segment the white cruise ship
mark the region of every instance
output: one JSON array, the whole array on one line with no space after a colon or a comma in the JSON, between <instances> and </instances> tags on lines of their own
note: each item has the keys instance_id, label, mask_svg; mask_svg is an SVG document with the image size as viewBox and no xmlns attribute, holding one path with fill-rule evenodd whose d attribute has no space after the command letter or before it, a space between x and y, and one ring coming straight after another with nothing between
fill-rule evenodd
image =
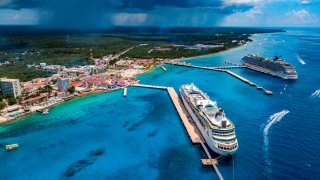
<instances>
[{"instance_id":1,"label":"white cruise ship","mask_svg":"<svg viewBox=\"0 0 320 180\"><path fill-rule=\"evenodd\" d=\"M235 127L232 121L225 116L224 111L220 108L218 108L217 103L213 101L211 101L209 97L193 84L189 84L180 86L180 91L184 105L191 116L197 127L201 133L207 144L213 151L221 155L225 155L225 156L234 154L238 148L238 143L235 132Z\"/></svg>"}]
</instances>

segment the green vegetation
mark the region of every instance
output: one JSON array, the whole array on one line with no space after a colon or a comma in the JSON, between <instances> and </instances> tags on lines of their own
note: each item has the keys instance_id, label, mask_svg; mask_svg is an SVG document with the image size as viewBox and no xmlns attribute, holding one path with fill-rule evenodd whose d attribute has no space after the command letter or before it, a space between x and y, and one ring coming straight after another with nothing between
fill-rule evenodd
<instances>
[{"instance_id":1,"label":"green vegetation","mask_svg":"<svg viewBox=\"0 0 320 180\"><path fill-rule=\"evenodd\" d=\"M50 85L47 85L41 88L38 88L38 92L41 93L47 93L51 94L51 93L53 89Z\"/></svg>"},{"instance_id":2,"label":"green vegetation","mask_svg":"<svg viewBox=\"0 0 320 180\"><path fill-rule=\"evenodd\" d=\"M71 94L75 93L75 87L73 85L72 87L70 87L66 90Z\"/></svg>"},{"instance_id":3,"label":"green vegetation","mask_svg":"<svg viewBox=\"0 0 320 180\"><path fill-rule=\"evenodd\" d=\"M0 102L0 110L3 110L6 106L7 105L3 102Z\"/></svg>"},{"instance_id":4,"label":"green vegetation","mask_svg":"<svg viewBox=\"0 0 320 180\"><path fill-rule=\"evenodd\" d=\"M3 100L7 99L11 96L7 95L0 94L0 102Z\"/></svg>"},{"instance_id":5,"label":"green vegetation","mask_svg":"<svg viewBox=\"0 0 320 180\"><path fill-rule=\"evenodd\" d=\"M119 53L133 46L141 44L149 44L135 48L123 55L123 57L136 58L175 58L188 57L208 54L217 52L238 46L238 42L242 40L246 42L250 41L250 34L276 32L280 30L262 29L238 28L177 28L167 29L143 28L143 32L140 28L117 28L102 32L79 32L77 33L73 32L53 31L34 29L29 32L22 32L15 34L6 34L2 36L3 40L0 44L0 63L7 62L11 64L0 65L0 77L17 78L24 82L39 77L45 77L47 73L35 68L26 68L27 64L37 64L44 62L50 65L54 64L63 65L69 67L79 65L93 64L91 57L91 52L93 58L100 58L106 55ZM192 46L197 44L212 45L224 45L223 47L198 49L190 49L174 45L183 45ZM110 64L114 64L117 60L113 60ZM161 50L161 48L167 48L167 50Z\"/></svg>"},{"instance_id":6,"label":"green vegetation","mask_svg":"<svg viewBox=\"0 0 320 180\"><path fill-rule=\"evenodd\" d=\"M0 110L4 109L7 105L7 104L9 105L13 105L18 103L17 99L8 95L6 95L0 94Z\"/></svg>"},{"instance_id":7,"label":"green vegetation","mask_svg":"<svg viewBox=\"0 0 320 180\"><path fill-rule=\"evenodd\" d=\"M0 77L15 78L20 79L20 81L27 81L36 78L41 77L45 77L45 73L35 68L27 68L26 65L22 64L18 62L18 63L11 64L7 65L1 65L0 68Z\"/></svg>"},{"instance_id":8,"label":"green vegetation","mask_svg":"<svg viewBox=\"0 0 320 180\"><path fill-rule=\"evenodd\" d=\"M8 105L12 105L17 104L17 99L12 97L11 96L8 100Z\"/></svg>"}]
</instances>

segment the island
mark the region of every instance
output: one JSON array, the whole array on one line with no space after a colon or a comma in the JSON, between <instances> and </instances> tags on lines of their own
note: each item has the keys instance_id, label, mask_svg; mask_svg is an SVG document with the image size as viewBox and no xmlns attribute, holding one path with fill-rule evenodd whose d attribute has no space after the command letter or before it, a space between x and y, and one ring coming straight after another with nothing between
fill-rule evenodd
<instances>
[{"instance_id":1,"label":"island","mask_svg":"<svg viewBox=\"0 0 320 180\"><path fill-rule=\"evenodd\" d=\"M97 32L87 31L77 31L61 30L57 31L32 27L26 27L26 32L16 31L9 27L1 31L0 56L0 123L6 123L25 115L38 111L46 115L49 107L76 97L96 93L102 93L117 90L137 83L136 75L144 73L166 62L184 58L208 55L244 45L251 41L250 36L257 33L266 33L281 32L283 30L247 28L152 28L141 28L119 27Z\"/></svg>"}]
</instances>

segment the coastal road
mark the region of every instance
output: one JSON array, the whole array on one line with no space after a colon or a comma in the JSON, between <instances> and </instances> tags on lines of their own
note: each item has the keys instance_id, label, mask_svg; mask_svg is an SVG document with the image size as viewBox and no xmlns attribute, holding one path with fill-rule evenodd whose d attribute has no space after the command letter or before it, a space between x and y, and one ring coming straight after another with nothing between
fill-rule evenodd
<instances>
[{"instance_id":1,"label":"coastal road","mask_svg":"<svg viewBox=\"0 0 320 180\"><path fill-rule=\"evenodd\" d=\"M122 52L111 57L110 60L118 59L120 56L135 48L142 46L149 45L147 44L139 44L139 45L131 47Z\"/></svg>"}]
</instances>

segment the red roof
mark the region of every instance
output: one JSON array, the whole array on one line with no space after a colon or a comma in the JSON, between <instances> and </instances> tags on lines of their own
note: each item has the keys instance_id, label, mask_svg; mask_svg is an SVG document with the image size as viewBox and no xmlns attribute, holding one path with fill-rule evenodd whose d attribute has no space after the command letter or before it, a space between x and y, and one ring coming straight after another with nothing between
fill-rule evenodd
<instances>
[{"instance_id":1,"label":"red roof","mask_svg":"<svg viewBox=\"0 0 320 180\"><path fill-rule=\"evenodd\" d=\"M36 101L41 99L45 97L44 95L40 95L40 96L35 97L24 100L19 103L24 104Z\"/></svg>"},{"instance_id":2,"label":"red roof","mask_svg":"<svg viewBox=\"0 0 320 180\"><path fill-rule=\"evenodd\" d=\"M83 82L79 81L73 81L75 82L70 82L70 86L80 86L84 83Z\"/></svg>"}]
</instances>

